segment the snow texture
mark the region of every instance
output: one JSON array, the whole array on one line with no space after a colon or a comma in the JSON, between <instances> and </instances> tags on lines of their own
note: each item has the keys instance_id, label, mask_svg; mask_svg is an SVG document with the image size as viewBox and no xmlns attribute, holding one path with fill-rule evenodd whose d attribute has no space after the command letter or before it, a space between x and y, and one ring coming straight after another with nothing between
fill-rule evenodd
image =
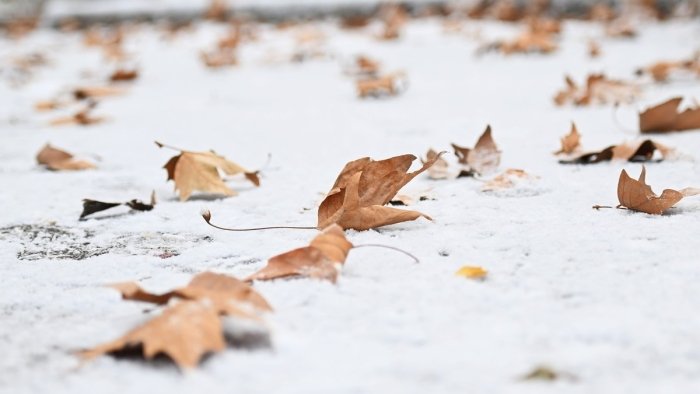
<instances>
[{"instance_id":1,"label":"snow texture","mask_svg":"<svg viewBox=\"0 0 700 394\"><path fill-rule=\"evenodd\" d=\"M95 112L110 119L96 126L47 126L56 113L35 113L33 103L78 86L101 84L112 70L97 51L83 48L80 35L41 31L20 41L0 41L3 69L0 75L0 207L0 355L0 393L531 393L691 393L700 391L699 259L700 198L686 198L663 217L612 209L593 211L592 204L617 205L616 184L622 168L637 176L640 164L617 162L586 166L559 165L552 153L574 120L590 150L637 138L637 110L674 96L700 97L700 84L689 79L646 87L641 101L620 107L556 108L551 100L567 72L580 82L589 72L602 71L615 78L631 79L636 68L654 61L689 57L699 46L700 28L696 20L638 24L640 37L630 40L604 38L601 25L567 21L560 50L551 56L475 56L477 37L488 39L513 35L519 27L491 22L468 22L460 34L444 34L439 20L410 21L400 41L384 43L372 37L378 25L363 31L342 31L328 21L315 25L326 33L328 57L295 64L284 60L293 50L295 28L281 30L261 25L257 42L243 44L239 67L217 71L206 69L197 57L200 50L213 46L225 27L198 22L191 31L167 41L154 26L138 26L125 40L141 75L125 95L103 100ZM313 280L293 280L254 284L276 309L268 318L272 348L252 351L232 348L208 358L199 369L182 374L169 363L154 364L103 357L82 365L73 352L113 339L148 318L143 304L122 301L102 284L139 279L148 290L163 291L185 283L196 273L209 270L242 277L262 267L270 256L307 244L315 231L222 232L204 225L199 211L210 208L215 222L227 226L316 225L315 209L345 162L367 155L378 159L405 153L424 155L428 148L449 149L450 142L470 147L488 123L503 154L501 169L521 168L540 178L505 192L481 193L482 179L433 181L422 175L406 186L405 194L429 192L434 200L419 201L411 207L434 217L364 232L347 231L355 244L379 243L402 248L420 257L419 265L390 250L363 248L351 252L337 285ZM154 139L193 150L212 149L245 166L262 169L262 186L256 189L241 179L229 182L241 195L223 199L201 196L179 203L162 167L173 152L155 147ZM653 137L685 154L679 161L647 164L647 180L656 190L700 185L700 131ZM396 98L359 100L343 68L360 52L380 60L386 71L405 70L409 89ZM40 168L33 158L45 142L99 161L97 171L51 172ZM160 200L153 212L130 212L121 207L78 222L83 197L111 201L146 200L154 188ZM44 52L51 62L20 87L10 82L7 59L35 51ZM524 382L520 378L540 364L576 376L552 382ZM453 275L463 265L480 265L490 272L483 282ZM600 39L603 56L589 60L585 49L589 38Z\"/></svg>"}]
</instances>

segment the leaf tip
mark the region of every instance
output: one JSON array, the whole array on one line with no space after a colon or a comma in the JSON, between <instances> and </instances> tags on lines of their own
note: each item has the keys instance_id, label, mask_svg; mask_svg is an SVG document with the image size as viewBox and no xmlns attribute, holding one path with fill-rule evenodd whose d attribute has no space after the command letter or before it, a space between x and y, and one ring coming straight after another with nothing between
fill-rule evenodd
<instances>
[{"instance_id":1,"label":"leaf tip","mask_svg":"<svg viewBox=\"0 0 700 394\"><path fill-rule=\"evenodd\" d=\"M200 213L204 220L208 223L210 223L211 217L211 212L207 209L203 209Z\"/></svg>"}]
</instances>

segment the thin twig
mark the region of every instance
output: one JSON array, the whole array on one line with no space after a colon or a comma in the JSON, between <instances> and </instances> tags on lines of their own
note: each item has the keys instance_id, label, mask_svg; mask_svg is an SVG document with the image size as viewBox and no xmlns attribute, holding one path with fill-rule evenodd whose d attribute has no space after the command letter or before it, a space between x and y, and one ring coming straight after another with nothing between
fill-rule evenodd
<instances>
[{"instance_id":1,"label":"thin twig","mask_svg":"<svg viewBox=\"0 0 700 394\"><path fill-rule=\"evenodd\" d=\"M595 205L593 206L592 207L592 208L597 210L605 208L614 208L611 206Z\"/></svg>"}]
</instances>

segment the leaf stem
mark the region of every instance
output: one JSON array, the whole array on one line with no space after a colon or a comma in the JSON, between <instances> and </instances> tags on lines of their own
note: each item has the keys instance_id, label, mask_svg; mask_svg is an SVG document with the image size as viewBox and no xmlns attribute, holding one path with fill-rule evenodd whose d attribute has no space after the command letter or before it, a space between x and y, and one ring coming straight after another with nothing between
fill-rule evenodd
<instances>
[{"instance_id":1,"label":"leaf stem","mask_svg":"<svg viewBox=\"0 0 700 394\"><path fill-rule=\"evenodd\" d=\"M155 144L160 148L166 148L182 152L185 152L186 150L166 144L162 143L158 141L154 141Z\"/></svg>"},{"instance_id":2,"label":"leaf stem","mask_svg":"<svg viewBox=\"0 0 700 394\"><path fill-rule=\"evenodd\" d=\"M361 244L359 245L353 245L353 248L370 247L377 247L384 248L396 251L401 253L411 258L416 264L420 262L418 258L412 254L406 251L396 247L386 245L378 244Z\"/></svg>"},{"instance_id":3,"label":"leaf stem","mask_svg":"<svg viewBox=\"0 0 700 394\"><path fill-rule=\"evenodd\" d=\"M265 227L245 228L228 228L219 226L214 224L210 222L211 218L211 213L207 210L201 214L206 223L210 226L221 230L239 232L254 231L274 229L291 229L314 230L318 230L318 227L306 226L269 226Z\"/></svg>"}]
</instances>

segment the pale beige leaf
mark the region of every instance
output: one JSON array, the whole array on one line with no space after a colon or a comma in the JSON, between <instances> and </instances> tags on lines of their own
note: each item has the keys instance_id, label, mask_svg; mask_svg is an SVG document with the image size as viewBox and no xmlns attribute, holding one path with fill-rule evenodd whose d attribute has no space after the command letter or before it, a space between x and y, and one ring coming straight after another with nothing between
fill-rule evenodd
<instances>
[{"instance_id":1,"label":"pale beige leaf","mask_svg":"<svg viewBox=\"0 0 700 394\"><path fill-rule=\"evenodd\" d=\"M182 301L167 309L160 315L115 340L96 347L81 353L82 357L89 359L102 355L136 347L141 347L144 358L151 359L160 353L169 356L180 368L191 368L196 366L204 355L211 352L217 352L226 348L220 320L215 309L200 302L194 301Z\"/></svg>"}]
</instances>

